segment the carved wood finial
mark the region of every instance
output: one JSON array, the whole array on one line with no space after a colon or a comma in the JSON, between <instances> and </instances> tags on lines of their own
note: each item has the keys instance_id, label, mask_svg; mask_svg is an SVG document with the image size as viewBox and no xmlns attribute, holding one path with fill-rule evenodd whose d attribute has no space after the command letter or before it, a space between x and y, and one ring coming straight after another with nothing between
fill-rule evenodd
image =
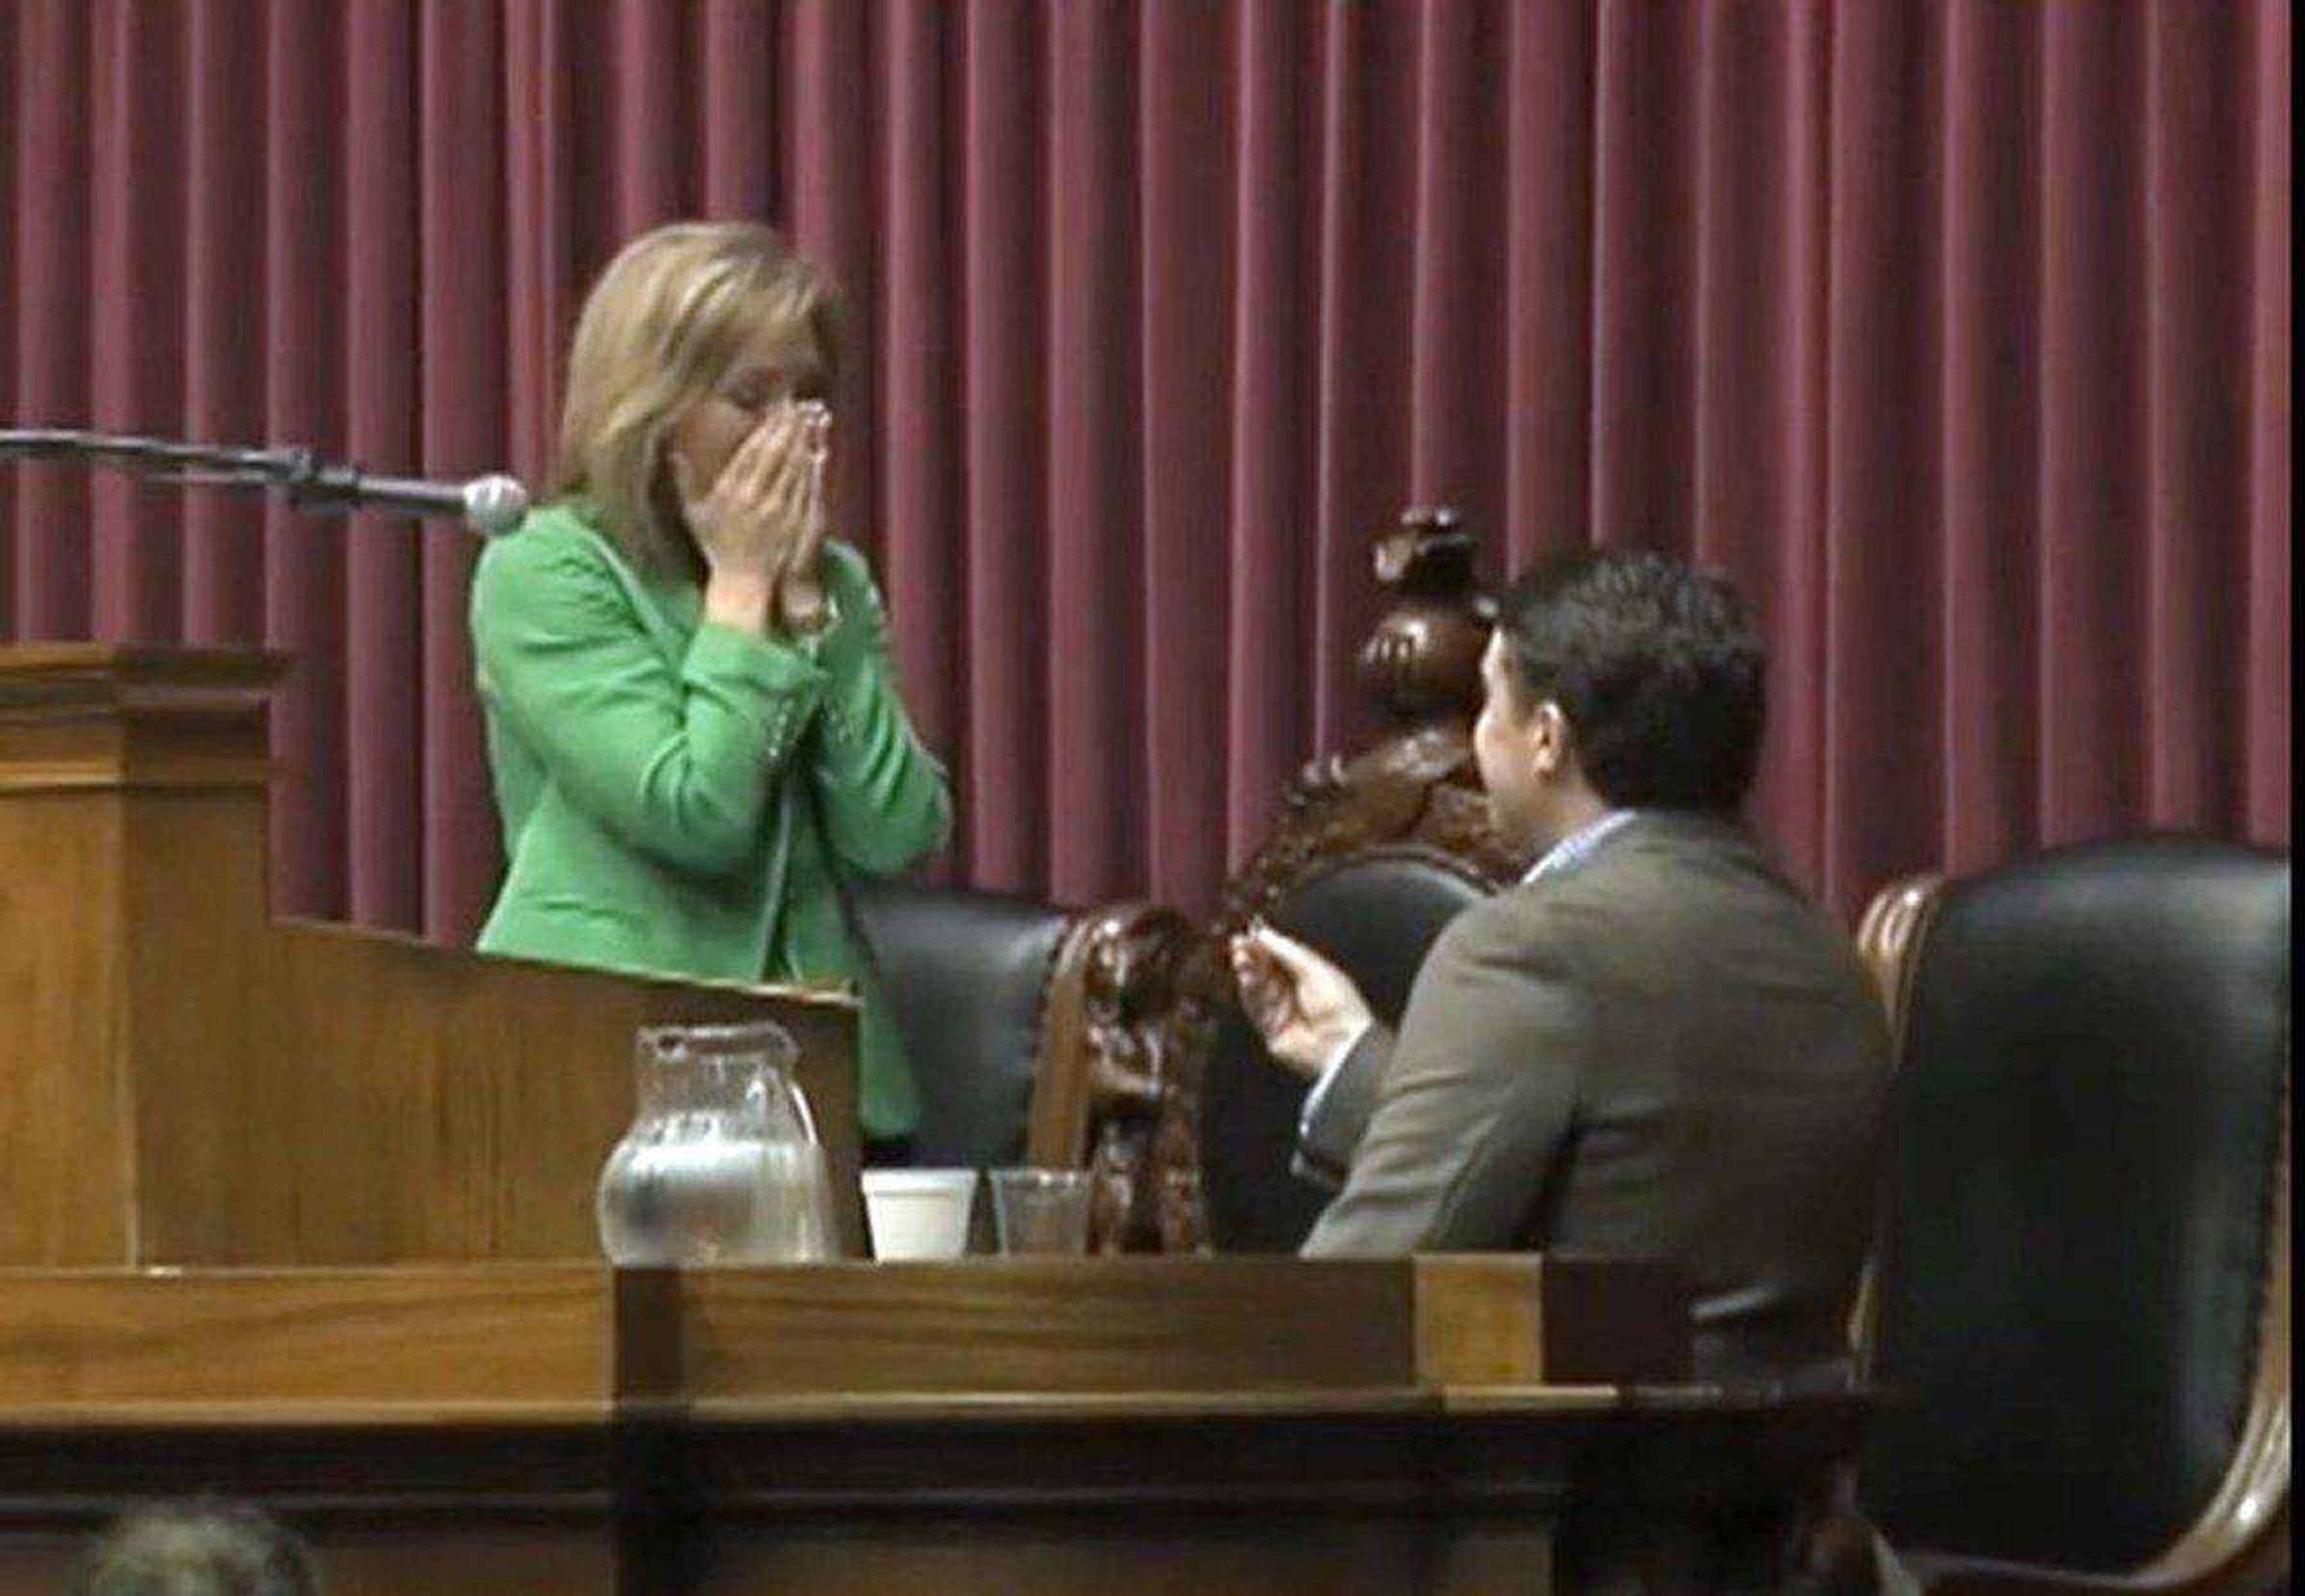
<instances>
[{"instance_id":1,"label":"carved wood finial","mask_svg":"<svg viewBox=\"0 0 2305 1596\"><path fill-rule=\"evenodd\" d=\"M1375 578L1396 597L1357 655L1361 681L1397 718L1414 724L1468 717L1477 710L1481 696L1479 665L1490 627L1488 602L1479 590L1474 565L1478 541L1452 507L1414 507L1403 513L1398 525L1377 533L1371 545Z\"/></svg>"}]
</instances>

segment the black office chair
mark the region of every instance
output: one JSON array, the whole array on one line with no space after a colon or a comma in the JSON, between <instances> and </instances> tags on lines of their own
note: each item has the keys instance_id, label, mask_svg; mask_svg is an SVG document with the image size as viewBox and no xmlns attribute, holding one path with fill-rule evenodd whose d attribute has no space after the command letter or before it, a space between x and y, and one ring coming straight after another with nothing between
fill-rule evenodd
<instances>
[{"instance_id":1,"label":"black office chair","mask_svg":"<svg viewBox=\"0 0 2305 1596\"><path fill-rule=\"evenodd\" d=\"M1867 1353L1886 1401L1862 1461L1859 1491L1867 1511L1931 1590L2260 1592L2286 1578L2288 1497L2290 869L2286 856L2211 841L2164 837L2066 848L1943 887L1906 885L1877 899L1867 933L1901 1022L1886 1197Z\"/></svg>"},{"instance_id":2,"label":"black office chair","mask_svg":"<svg viewBox=\"0 0 2305 1596\"><path fill-rule=\"evenodd\" d=\"M1048 1006L1058 961L1078 917L1074 912L1024 897L924 887L897 881L861 884L851 895L851 913L872 956L915 1078L922 1108L914 1150L916 1161L930 1167L982 1167L1023 1163L1029 1115L1047 1038Z\"/></svg>"}]
</instances>

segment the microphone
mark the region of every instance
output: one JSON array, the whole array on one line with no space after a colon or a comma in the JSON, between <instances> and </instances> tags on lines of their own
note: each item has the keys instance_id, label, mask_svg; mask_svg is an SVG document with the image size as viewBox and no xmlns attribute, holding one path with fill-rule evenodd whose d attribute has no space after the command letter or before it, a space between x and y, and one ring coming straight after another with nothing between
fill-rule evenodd
<instances>
[{"instance_id":1,"label":"microphone","mask_svg":"<svg viewBox=\"0 0 2305 1596\"><path fill-rule=\"evenodd\" d=\"M529 506L528 496L521 482L498 472L455 483L365 474L355 466L322 462L308 448L243 449L64 429L0 429L0 457L72 458L185 484L274 491L294 507L319 513L370 509L456 521L482 536L497 536L517 528Z\"/></svg>"},{"instance_id":2,"label":"microphone","mask_svg":"<svg viewBox=\"0 0 2305 1596\"><path fill-rule=\"evenodd\" d=\"M456 483L322 471L305 484L291 485L292 500L312 508L374 509L455 520L486 538L515 531L529 508L529 497L522 484L508 475L495 472Z\"/></svg>"}]
</instances>

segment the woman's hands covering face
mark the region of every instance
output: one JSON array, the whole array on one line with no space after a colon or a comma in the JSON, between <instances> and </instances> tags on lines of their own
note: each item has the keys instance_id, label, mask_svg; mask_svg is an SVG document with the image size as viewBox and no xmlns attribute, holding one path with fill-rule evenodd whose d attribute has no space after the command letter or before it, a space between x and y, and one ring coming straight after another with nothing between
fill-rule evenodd
<instances>
[{"instance_id":1,"label":"woman's hands covering face","mask_svg":"<svg viewBox=\"0 0 2305 1596\"><path fill-rule=\"evenodd\" d=\"M699 483L685 455L675 450L669 461L687 525L712 575L725 586L761 584L774 595L777 617L785 625L813 631L824 619L825 602L821 577L822 544L826 534L825 482L830 412L818 400L786 401L769 409L709 485Z\"/></svg>"}]
</instances>

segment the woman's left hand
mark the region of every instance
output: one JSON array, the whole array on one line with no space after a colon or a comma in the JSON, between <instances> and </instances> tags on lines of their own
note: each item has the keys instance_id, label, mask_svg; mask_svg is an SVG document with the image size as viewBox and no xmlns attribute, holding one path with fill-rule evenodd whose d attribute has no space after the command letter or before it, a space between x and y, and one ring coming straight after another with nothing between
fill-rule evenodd
<instances>
[{"instance_id":1,"label":"woman's left hand","mask_svg":"<svg viewBox=\"0 0 2305 1596\"><path fill-rule=\"evenodd\" d=\"M821 549L826 532L825 480L831 415L821 403L807 402L800 446L808 463L809 477L804 512L804 525L783 568L778 588L777 607L778 622L787 629L814 632L823 625L827 603L821 578Z\"/></svg>"}]
</instances>

